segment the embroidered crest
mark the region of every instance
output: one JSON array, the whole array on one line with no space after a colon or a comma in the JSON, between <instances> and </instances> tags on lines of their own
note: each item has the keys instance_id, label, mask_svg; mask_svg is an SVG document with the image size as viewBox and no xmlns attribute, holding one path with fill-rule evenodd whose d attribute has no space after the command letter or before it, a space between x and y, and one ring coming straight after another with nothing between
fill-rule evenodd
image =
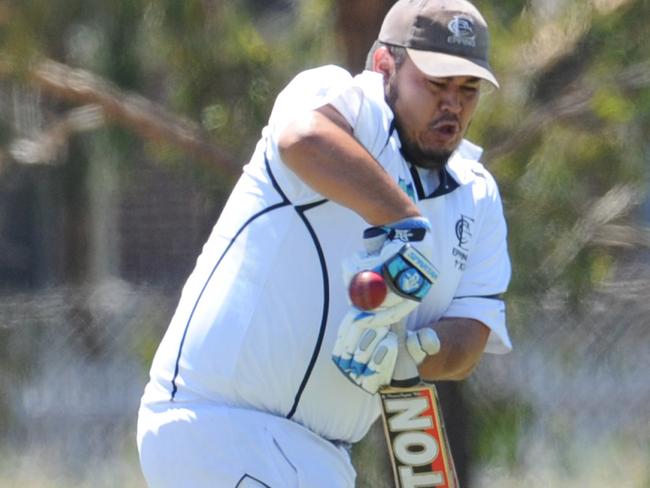
<instances>
[{"instance_id":1,"label":"embroidered crest","mask_svg":"<svg viewBox=\"0 0 650 488\"><path fill-rule=\"evenodd\" d=\"M460 217L456 223L454 228L457 241L457 245L452 250L452 254L454 257L456 268L461 271L465 271L466 264L469 257L469 250L467 246L471 240L472 234L472 227L474 222L473 218L461 214Z\"/></svg>"},{"instance_id":2,"label":"embroidered crest","mask_svg":"<svg viewBox=\"0 0 650 488\"><path fill-rule=\"evenodd\" d=\"M459 44L464 46L475 47L476 45L476 38L473 24L471 19L465 16L459 15L455 15L452 20L448 24L448 29L453 34L446 39L449 44Z\"/></svg>"}]
</instances>

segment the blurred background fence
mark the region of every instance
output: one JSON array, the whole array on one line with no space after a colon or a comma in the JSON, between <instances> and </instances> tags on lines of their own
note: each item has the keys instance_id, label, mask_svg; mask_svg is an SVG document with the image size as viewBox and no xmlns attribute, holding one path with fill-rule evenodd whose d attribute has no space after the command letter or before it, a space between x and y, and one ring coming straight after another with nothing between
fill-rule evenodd
<instances>
[{"instance_id":1,"label":"blurred background fence","mask_svg":"<svg viewBox=\"0 0 650 488\"><path fill-rule=\"evenodd\" d=\"M357 72L391 0L184 0L25 0L0 2L0 487L143 487L134 440L136 410L153 352L173 311L183 283L265 121L276 93L299 69L335 62ZM505 0L498 2L477 1L493 32L493 62L503 89L485 95L468 137L486 148L486 163L500 184L509 224L514 271L507 312L516 350L506 356L485 358L474 375L462 384L440 384L444 410L465 487L645 487L650 486L650 381L646 378L650 367L650 243L648 189L650 94L649 30L650 4L647 0ZM376 428L353 450L361 488L390 486L382 429Z\"/></svg>"}]
</instances>

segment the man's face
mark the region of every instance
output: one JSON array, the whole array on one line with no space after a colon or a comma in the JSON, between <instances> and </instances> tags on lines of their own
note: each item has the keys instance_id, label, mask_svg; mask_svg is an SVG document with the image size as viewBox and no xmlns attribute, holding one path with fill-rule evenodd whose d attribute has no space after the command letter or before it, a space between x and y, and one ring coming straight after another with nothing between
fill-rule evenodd
<instances>
[{"instance_id":1,"label":"man's face","mask_svg":"<svg viewBox=\"0 0 650 488\"><path fill-rule=\"evenodd\" d=\"M418 166L429 169L439 169L445 164L452 153L459 145L469 125L478 103L480 91L480 79L466 76L439 78L429 77L419 70L408 56L401 67L389 76L386 85L386 98L395 115L397 126L402 144L402 149L409 161Z\"/></svg>"}]
</instances>

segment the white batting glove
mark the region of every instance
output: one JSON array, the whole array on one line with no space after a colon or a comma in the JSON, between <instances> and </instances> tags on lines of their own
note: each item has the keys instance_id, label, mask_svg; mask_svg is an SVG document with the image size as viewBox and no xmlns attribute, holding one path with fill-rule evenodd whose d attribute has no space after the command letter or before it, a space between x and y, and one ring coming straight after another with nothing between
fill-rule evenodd
<instances>
[{"instance_id":1,"label":"white batting glove","mask_svg":"<svg viewBox=\"0 0 650 488\"><path fill-rule=\"evenodd\" d=\"M370 269L383 275L388 287L387 296L377 308L364 311L352 306L340 324L332 356L333 361L346 376L369 393L376 393L380 387L390 383L397 355L397 338L390 332L390 326L399 321L414 310L429 290L437 277L437 272L427 257L431 255L430 238L430 224L422 217L403 220L389 226L371 228L364 232L364 242L367 250L344 262L344 280L347 288L352 277L360 271Z\"/></svg>"},{"instance_id":2,"label":"white batting glove","mask_svg":"<svg viewBox=\"0 0 650 488\"><path fill-rule=\"evenodd\" d=\"M407 331L406 346L409 353L418 365L428 356L437 354L440 350L440 341L436 332L430 328L424 328L416 331Z\"/></svg>"},{"instance_id":3,"label":"white batting glove","mask_svg":"<svg viewBox=\"0 0 650 488\"><path fill-rule=\"evenodd\" d=\"M374 327L363 327L355 319L355 312L349 312L344 319L341 324L333 353L333 361L345 376L368 393L375 394L381 387L390 383L397 358L398 342L396 335L390 331L390 326Z\"/></svg>"},{"instance_id":4,"label":"white batting glove","mask_svg":"<svg viewBox=\"0 0 650 488\"><path fill-rule=\"evenodd\" d=\"M365 250L343 261L343 276L346 288L357 273L366 270L374 270L383 276L389 289L386 299L378 308L389 308L408 299L416 302L405 315L412 311L428 292L438 276L438 272L430 261L433 251L430 222L422 217L414 217L401 220L392 224L368 228L364 232L363 239Z\"/></svg>"}]
</instances>

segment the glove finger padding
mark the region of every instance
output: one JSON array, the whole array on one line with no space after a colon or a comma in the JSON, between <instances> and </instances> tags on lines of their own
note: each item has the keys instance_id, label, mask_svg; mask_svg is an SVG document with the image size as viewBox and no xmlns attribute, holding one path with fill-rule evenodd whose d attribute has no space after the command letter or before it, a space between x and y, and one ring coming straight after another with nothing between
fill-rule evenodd
<instances>
[{"instance_id":1,"label":"glove finger padding","mask_svg":"<svg viewBox=\"0 0 650 488\"><path fill-rule=\"evenodd\" d=\"M349 379L366 391L373 394L377 392L380 387L389 383L394 369L397 355L397 339L394 333L390 332L389 326L375 327L369 327L356 320L359 311L351 310L344 318L339 329L332 357L333 361L342 373L346 375Z\"/></svg>"},{"instance_id":2,"label":"glove finger padding","mask_svg":"<svg viewBox=\"0 0 650 488\"><path fill-rule=\"evenodd\" d=\"M361 311L353 307L347 312L340 324L332 354L332 358L336 365L344 372L350 368L352 358L364 332L370 329L376 330L378 334L383 337L392 325L407 315L417 307L417 302L410 300L402 300L398 304L392 307L370 311Z\"/></svg>"},{"instance_id":3,"label":"glove finger padding","mask_svg":"<svg viewBox=\"0 0 650 488\"><path fill-rule=\"evenodd\" d=\"M387 323L381 324L376 323L374 314L360 311L353 307L344 317L339 327L336 340L332 354L332 358L336 365L343 371L347 373L354 368L352 361L355 354L361 343L363 334L369 331L374 331L378 340L382 339L389 331L389 327Z\"/></svg>"},{"instance_id":4,"label":"glove finger padding","mask_svg":"<svg viewBox=\"0 0 650 488\"><path fill-rule=\"evenodd\" d=\"M368 393L375 394L382 387L390 383L397 359L398 345L397 335L387 330L383 335L374 329L367 329L361 338L360 344L356 351L352 362L355 366L349 376L352 380Z\"/></svg>"},{"instance_id":5,"label":"glove finger padding","mask_svg":"<svg viewBox=\"0 0 650 488\"><path fill-rule=\"evenodd\" d=\"M353 375L363 375L371 358L377 351L378 344L385 338L389 331L388 327L384 327L377 329L367 328L363 331L355 348L352 361L351 371Z\"/></svg>"},{"instance_id":6,"label":"glove finger padding","mask_svg":"<svg viewBox=\"0 0 650 488\"><path fill-rule=\"evenodd\" d=\"M418 365L428 356L437 354L440 350L440 341L436 332L430 328L424 328L416 331L407 331L406 346L409 353Z\"/></svg>"}]
</instances>

